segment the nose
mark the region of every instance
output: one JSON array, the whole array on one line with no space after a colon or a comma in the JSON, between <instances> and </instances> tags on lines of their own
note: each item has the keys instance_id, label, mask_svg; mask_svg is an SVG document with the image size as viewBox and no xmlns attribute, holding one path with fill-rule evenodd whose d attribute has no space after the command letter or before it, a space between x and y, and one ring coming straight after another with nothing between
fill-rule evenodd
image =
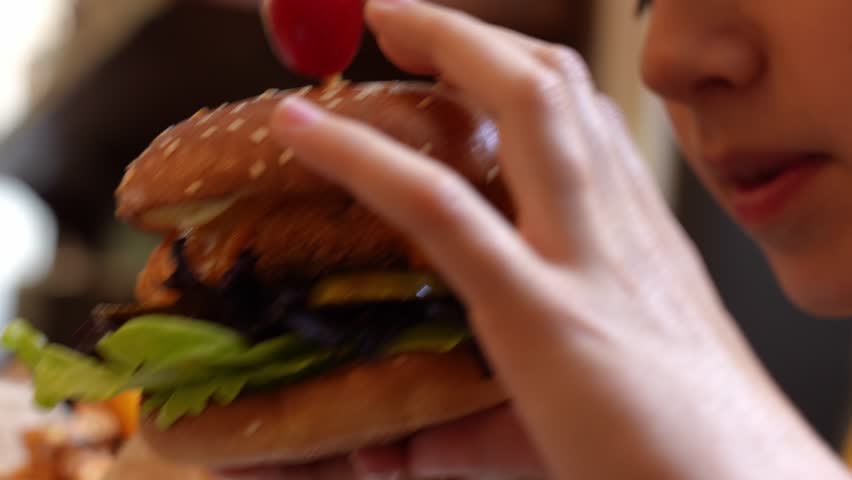
<instances>
[{"instance_id":1,"label":"nose","mask_svg":"<svg viewBox=\"0 0 852 480\"><path fill-rule=\"evenodd\" d=\"M642 76L647 85L667 100L690 104L705 98L707 94L746 89L756 84L762 77L766 68L764 54L756 37L746 21L729 12L714 12L704 8L694 8L693 1L675 0L660 0L655 3L654 10L651 16L641 61Z\"/></svg>"}]
</instances>

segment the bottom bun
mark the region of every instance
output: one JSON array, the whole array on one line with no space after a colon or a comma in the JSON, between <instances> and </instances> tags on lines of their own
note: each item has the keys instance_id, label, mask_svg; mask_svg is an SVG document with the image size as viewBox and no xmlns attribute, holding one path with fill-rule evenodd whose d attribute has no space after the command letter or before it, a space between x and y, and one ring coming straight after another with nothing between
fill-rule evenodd
<instances>
[{"instance_id":1,"label":"bottom bun","mask_svg":"<svg viewBox=\"0 0 852 480\"><path fill-rule=\"evenodd\" d=\"M198 417L185 417L164 432L156 428L152 416L142 419L141 434L158 454L173 461L219 468L233 468L272 464L301 464L349 452L364 447L396 441L424 428L460 418L501 404L507 400L505 393L495 380L484 377L481 365L468 351L457 350L446 354L407 354L343 369L310 381L273 391L250 394L227 406L211 406Z\"/></svg>"}]
</instances>

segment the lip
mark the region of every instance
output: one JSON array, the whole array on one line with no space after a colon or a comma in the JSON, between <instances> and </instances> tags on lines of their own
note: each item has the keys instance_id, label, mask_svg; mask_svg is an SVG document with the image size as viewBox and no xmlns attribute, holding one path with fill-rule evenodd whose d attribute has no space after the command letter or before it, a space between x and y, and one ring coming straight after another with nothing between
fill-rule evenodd
<instances>
[{"instance_id":1,"label":"lip","mask_svg":"<svg viewBox=\"0 0 852 480\"><path fill-rule=\"evenodd\" d=\"M711 159L710 163L726 188L734 214L745 224L755 226L765 225L781 217L785 211L792 207L797 197L831 159L828 155L820 153L767 153L750 152L730 154Z\"/></svg>"}]
</instances>

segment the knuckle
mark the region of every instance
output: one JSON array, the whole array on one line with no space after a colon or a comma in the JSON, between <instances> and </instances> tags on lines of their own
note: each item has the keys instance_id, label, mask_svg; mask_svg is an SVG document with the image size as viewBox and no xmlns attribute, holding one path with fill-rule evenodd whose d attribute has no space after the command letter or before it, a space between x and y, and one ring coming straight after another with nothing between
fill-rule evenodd
<instances>
[{"instance_id":1,"label":"knuckle","mask_svg":"<svg viewBox=\"0 0 852 480\"><path fill-rule=\"evenodd\" d=\"M533 68L517 72L512 80L509 93L512 99L521 106L527 108L532 108L537 111L550 109L564 100L565 96L565 86L560 76L553 71L543 68Z\"/></svg>"},{"instance_id":2,"label":"knuckle","mask_svg":"<svg viewBox=\"0 0 852 480\"><path fill-rule=\"evenodd\" d=\"M589 81L591 77L590 71L584 59L580 53L575 50L565 46L553 44L548 44L539 48L536 53L537 58L547 67L557 72L565 79L571 81Z\"/></svg>"},{"instance_id":3,"label":"knuckle","mask_svg":"<svg viewBox=\"0 0 852 480\"><path fill-rule=\"evenodd\" d=\"M433 40L447 39L452 42L457 37L459 32L462 32L469 28L473 17L466 13L457 11L440 8L434 8L425 13L421 19L421 24L424 30L428 32Z\"/></svg>"}]
</instances>

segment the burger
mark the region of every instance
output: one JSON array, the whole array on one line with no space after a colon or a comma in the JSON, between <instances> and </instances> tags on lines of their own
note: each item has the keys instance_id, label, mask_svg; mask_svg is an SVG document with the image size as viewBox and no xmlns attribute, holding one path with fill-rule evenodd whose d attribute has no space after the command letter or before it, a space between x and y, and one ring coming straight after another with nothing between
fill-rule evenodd
<instances>
[{"instance_id":1,"label":"burger","mask_svg":"<svg viewBox=\"0 0 852 480\"><path fill-rule=\"evenodd\" d=\"M301 95L334 112L366 124L452 168L510 219L512 208L497 172L497 132L488 117L438 85L411 82L337 83L295 90L270 91L252 99L203 110L161 134L129 167L116 193L118 218L163 238L137 278L136 304L97 306L76 350L50 343L26 321L16 321L4 332L4 344L33 370L37 403L47 407L66 400L101 400L131 389L143 392L141 434L154 451L173 461L232 468L268 464L300 464L378 444L400 440L420 430L500 405L508 399L478 349L462 304L418 249L416 239L406 237L336 185L304 168L294 151L270 139L269 119L277 103L287 95Z\"/></svg>"}]
</instances>

